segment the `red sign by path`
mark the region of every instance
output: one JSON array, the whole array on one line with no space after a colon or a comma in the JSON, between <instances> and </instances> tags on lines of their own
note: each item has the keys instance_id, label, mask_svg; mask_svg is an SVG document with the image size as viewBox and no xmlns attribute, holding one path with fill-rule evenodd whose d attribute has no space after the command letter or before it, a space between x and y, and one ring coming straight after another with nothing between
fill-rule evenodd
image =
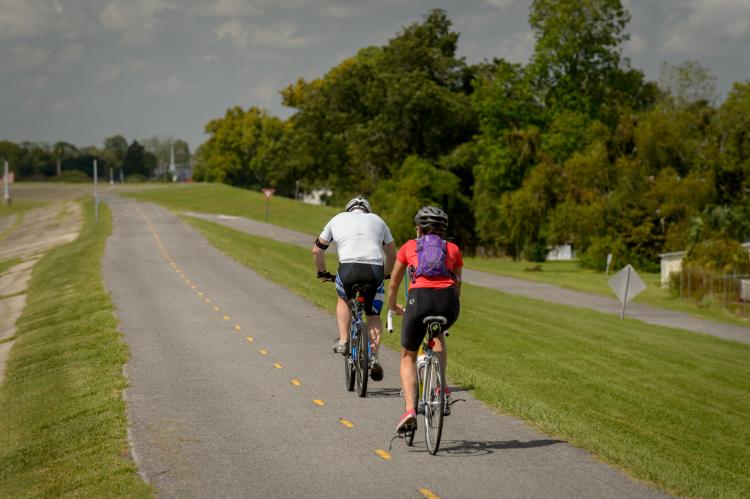
<instances>
[{"instance_id":1,"label":"red sign by path","mask_svg":"<svg viewBox=\"0 0 750 499\"><path fill-rule=\"evenodd\" d=\"M262 191L266 199L270 199L273 195L275 191L275 189L273 188L263 188Z\"/></svg>"}]
</instances>

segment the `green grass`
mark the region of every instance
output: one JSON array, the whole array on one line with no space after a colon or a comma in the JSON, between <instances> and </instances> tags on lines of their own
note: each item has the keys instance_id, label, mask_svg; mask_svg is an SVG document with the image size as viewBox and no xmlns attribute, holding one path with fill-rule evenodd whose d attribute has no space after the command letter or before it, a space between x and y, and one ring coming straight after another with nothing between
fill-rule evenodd
<instances>
[{"instance_id":1,"label":"green grass","mask_svg":"<svg viewBox=\"0 0 750 499\"><path fill-rule=\"evenodd\" d=\"M452 382L471 388L477 397L502 411L521 417L550 435L564 439L627 471L630 475L656 484L669 492L688 496L721 497L748 496L750 483L750 346L683 331L663 328L582 309L561 306L467 285L463 291L461 316L450 337L450 375ZM206 221L187 218L217 248L261 274L333 313L335 300L332 286L316 282L309 250L238 232ZM398 334L384 335L384 342L397 349ZM457 406L454 417L461 420L461 409Z\"/></svg>"},{"instance_id":2,"label":"green grass","mask_svg":"<svg viewBox=\"0 0 750 499\"><path fill-rule=\"evenodd\" d=\"M573 290L615 298L617 297L606 282L613 276L614 272L605 277L603 273L580 267L577 261L551 261L540 263L497 258L476 258L465 258L466 268L538 282L555 285ZM639 275L647 286L645 290L635 298L634 302L686 313L698 318L717 321L746 327L750 326L750 320L736 315L718 306L702 306L670 296L668 290L661 288L660 273L639 272Z\"/></svg>"},{"instance_id":3,"label":"green grass","mask_svg":"<svg viewBox=\"0 0 750 499\"><path fill-rule=\"evenodd\" d=\"M221 184L196 183L192 184L170 185L163 187L151 187L143 189L122 192L126 195L142 201L148 201L158 203L173 210L192 211L240 216L261 221L265 221L265 199L262 193ZM331 207L311 205L279 196L273 196L269 203L269 222L281 226L313 235L318 235L329 219L342 210Z\"/></svg>"},{"instance_id":4,"label":"green grass","mask_svg":"<svg viewBox=\"0 0 750 499\"><path fill-rule=\"evenodd\" d=\"M160 186L149 185L123 193L139 200L154 202L174 210L225 214L264 220L265 200L261 193L219 184L205 184L200 183ZM507 259L465 258L467 268L561 286L573 290L614 297L603 274L580 268L577 262L545 262L541 264L541 271L534 272L526 271L538 264L529 262L518 262ZM635 298L636 302L686 313L698 318L713 320L744 326L750 326L750 320L739 317L717 306L702 306L670 297L668 292L660 287L660 276L656 273L639 273L647 286L646 290ZM337 208L309 205L288 198L272 197L269 222L312 235L317 235L330 218L338 212Z\"/></svg>"},{"instance_id":5,"label":"green grass","mask_svg":"<svg viewBox=\"0 0 750 499\"><path fill-rule=\"evenodd\" d=\"M109 297L102 285L100 263L106 238L111 232L110 211L101 204L99 225L93 223L93 210L89 201L84 211L86 218L79 238L46 254L35 266L29 288L26 308L17 323L17 337L8 360L5 380L0 389L0 497L147 497L152 495L152 489L139 478L135 464L128 458L127 423L122 392L127 384L121 370L128 357L127 347L122 341Z\"/></svg>"},{"instance_id":6,"label":"green grass","mask_svg":"<svg viewBox=\"0 0 750 499\"><path fill-rule=\"evenodd\" d=\"M32 209L44 206L44 205L48 204L46 201L34 199L13 199L11 206L0 202L0 217L6 216L14 214L18 215Z\"/></svg>"},{"instance_id":7,"label":"green grass","mask_svg":"<svg viewBox=\"0 0 750 499\"><path fill-rule=\"evenodd\" d=\"M11 258L11 259L0 261L0 274L4 273L7 270L23 262L23 260L19 258Z\"/></svg>"}]
</instances>

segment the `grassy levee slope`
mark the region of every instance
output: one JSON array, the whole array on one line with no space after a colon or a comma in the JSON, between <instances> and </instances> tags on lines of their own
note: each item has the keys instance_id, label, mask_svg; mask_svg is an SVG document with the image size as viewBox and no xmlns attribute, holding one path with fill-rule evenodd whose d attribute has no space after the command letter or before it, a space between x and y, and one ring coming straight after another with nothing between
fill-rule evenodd
<instances>
[{"instance_id":1,"label":"grassy levee slope","mask_svg":"<svg viewBox=\"0 0 750 499\"><path fill-rule=\"evenodd\" d=\"M139 200L154 202L174 210L225 214L245 217L264 221L265 200L260 193L221 184L200 184L145 186L135 190L127 190L122 193ZM601 273L579 268L578 262L545 262L540 265L541 271L531 272L524 270L538 265L534 263L495 258L465 258L466 268L561 286L570 289L614 298L614 294L607 284L607 279ZM331 217L341 210L331 207L310 205L286 198L276 196L271 199L270 223L313 235L317 235ZM695 304L670 297L667 291L661 288L659 273L640 273L648 287L644 292L635 298L636 302L686 313L698 318L714 320L747 327L750 322L718 307L702 307Z\"/></svg>"},{"instance_id":2,"label":"grassy levee slope","mask_svg":"<svg viewBox=\"0 0 750 499\"><path fill-rule=\"evenodd\" d=\"M465 258L465 265L469 268L490 273L550 284L578 291L615 298L615 294L608 285L608 281L616 271L611 272L608 276L593 270L581 268L577 261L550 261L539 263L498 258L477 258ZM661 277L659 273L638 272L647 288L633 300L636 302L689 314L699 318L723 322L746 327L750 326L750 319L738 316L718 304L702 306L690 301L683 301L671 296L668 291L661 287Z\"/></svg>"},{"instance_id":3,"label":"grassy levee slope","mask_svg":"<svg viewBox=\"0 0 750 499\"><path fill-rule=\"evenodd\" d=\"M5 379L0 389L0 497L150 497L153 490L137 476L136 466L128 457L125 404L121 395L127 383L121 371L129 353L118 332L111 301L102 284L100 263L106 238L111 232L110 211L101 204L99 225L93 221L93 208L90 202L85 204L86 218L78 240L50 251L35 266L29 288L26 308L17 322L17 338L9 357Z\"/></svg>"},{"instance_id":4,"label":"grassy levee slope","mask_svg":"<svg viewBox=\"0 0 750 499\"><path fill-rule=\"evenodd\" d=\"M144 201L155 202L174 210L194 211L239 216L262 221L265 219L265 198L261 193L222 184L204 183L194 183L126 191L122 194ZM269 202L269 222L284 227L313 235L317 235L331 217L341 210L332 207L309 205L282 196L273 196Z\"/></svg>"},{"instance_id":5,"label":"grassy levee slope","mask_svg":"<svg viewBox=\"0 0 750 499\"><path fill-rule=\"evenodd\" d=\"M688 332L663 328L596 312L547 303L472 286L464 286L461 316L450 337L450 377L453 382L472 389L477 397L500 410L521 417L551 435L560 437L641 478L679 495L710 497L748 496L750 482L750 346ZM211 222L186 217L213 245L245 265L333 313L334 292L331 286L315 281L309 250L242 233ZM385 343L398 349L398 334L384 335ZM462 410L458 405L449 424L460 424ZM393 369L386 376L398 376Z\"/></svg>"}]
</instances>

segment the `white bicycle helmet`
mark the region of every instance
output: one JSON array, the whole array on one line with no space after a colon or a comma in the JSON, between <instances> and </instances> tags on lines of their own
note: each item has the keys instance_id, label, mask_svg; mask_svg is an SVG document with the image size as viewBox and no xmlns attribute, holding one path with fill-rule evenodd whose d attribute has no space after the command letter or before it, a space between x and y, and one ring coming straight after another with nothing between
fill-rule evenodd
<instances>
[{"instance_id":1,"label":"white bicycle helmet","mask_svg":"<svg viewBox=\"0 0 750 499\"><path fill-rule=\"evenodd\" d=\"M369 202L362 196L357 196L353 198L346 204L345 211L349 212L355 209L361 209L367 213L371 213L371 208Z\"/></svg>"}]
</instances>

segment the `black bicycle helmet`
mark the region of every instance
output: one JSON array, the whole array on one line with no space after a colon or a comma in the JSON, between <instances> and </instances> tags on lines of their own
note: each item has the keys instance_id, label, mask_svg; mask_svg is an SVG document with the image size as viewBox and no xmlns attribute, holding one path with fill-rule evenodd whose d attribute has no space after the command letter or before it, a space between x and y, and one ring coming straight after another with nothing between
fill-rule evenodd
<instances>
[{"instance_id":1,"label":"black bicycle helmet","mask_svg":"<svg viewBox=\"0 0 750 499\"><path fill-rule=\"evenodd\" d=\"M423 230L427 229L427 230L431 229L443 232L447 229L448 223L448 216L442 209L432 206L425 206L419 209L415 217L415 224Z\"/></svg>"},{"instance_id":2,"label":"black bicycle helmet","mask_svg":"<svg viewBox=\"0 0 750 499\"><path fill-rule=\"evenodd\" d=\"M346 204L345 211L348 212L358 208L363 210L367 213L371 213L371 208L369 202L362 196L357 196L353 198Z\"/></svg>"}]
</instances>

